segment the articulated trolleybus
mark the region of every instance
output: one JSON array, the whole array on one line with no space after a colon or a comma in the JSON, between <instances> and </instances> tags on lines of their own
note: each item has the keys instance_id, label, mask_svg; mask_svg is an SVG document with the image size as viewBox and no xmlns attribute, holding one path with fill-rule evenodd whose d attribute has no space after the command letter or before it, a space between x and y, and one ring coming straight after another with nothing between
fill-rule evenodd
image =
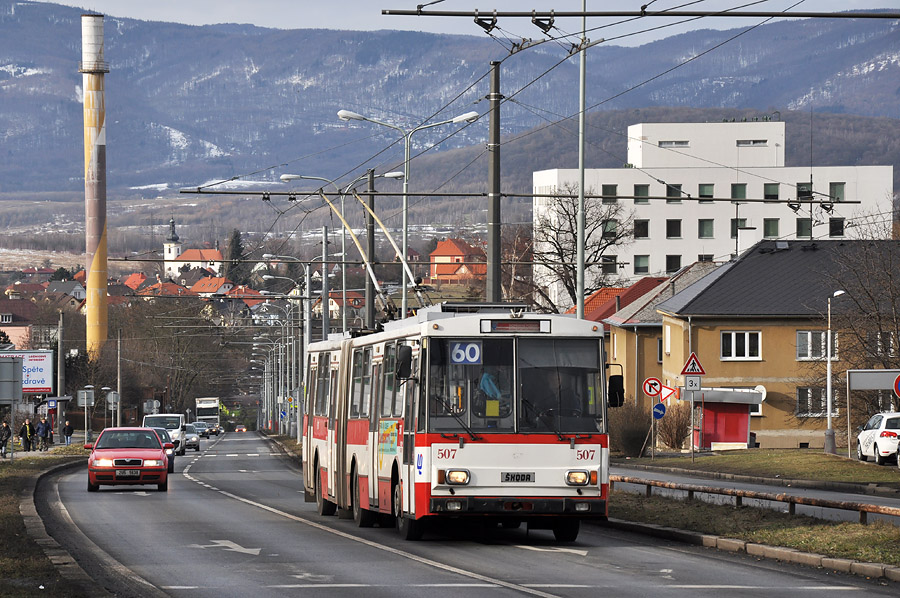
<instances>
[{"instance_id":1,"label":"articulated trolleybus","mask_svg":"<svg viewBox=\"0 0 900 598\"><path fill-rule=\"evenodd\" d=\"M309 344L303 426L303 474L308 500L316 499L318 513L329 516L338 508L350 511L359 527L392 520L403 538L419 539L427 523L441 518L482 518L511 528L525 522L530 528L551 529L558 541L575 541L581 520L607 518L609 448L606 413L607 393L601 325L569 316L525 313L497 305L445 304L421 309L416 316L386 324L381 332L337 338ZM621 393L621 376L612 376L610 387L613 393Z\"/></svg>"}]
</instances>

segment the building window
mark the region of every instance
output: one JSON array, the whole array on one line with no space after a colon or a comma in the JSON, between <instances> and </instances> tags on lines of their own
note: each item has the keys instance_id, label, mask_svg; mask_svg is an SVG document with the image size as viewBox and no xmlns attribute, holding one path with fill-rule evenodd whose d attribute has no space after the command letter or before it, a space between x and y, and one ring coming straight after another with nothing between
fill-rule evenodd
<instances>
[{"instance_id":1,"label":"building window","mask_svg":"<svg viewBox=\"0 0 900 598\"><path fill-rule=\"evenodd\" d=\"M671 327L668 325L664 325L664 350L665 354L671 354Z\"/></svg>"},{"instance_id":2,"label":"building window","mask_svg":"<svg viewBox=\"0 0 900 598\"><path fill-rule=\"evenodd\" d=\"M658 147L663 148L686 148L690 147L689 141L685 140L667 140L658 142Z\"/></svg>"},{"instance_id":3,"label":"building window","mask_svg":"<svg viewBox=\"0 0 900 598\"><path fill-rule=\"evenodd\" d=\"M758 140L760 139L752 140L740 140L740 139L736 141L736 147L763 147L767 146L767 140Z\"/></svg>"},{"instance_id":4,"label":"building window","mask_svg":"<svg viewBox=\"0 0 900 598\"><path fill-rule=\"evenodd\" d=\"M681 203L682 191L682 184L666 184L666 191L667 203Z\"/></svg>"},{"instance_id":5,"label":"building window","mask_svg":"<svg viewBox=\"0 0 900 598\"><path fill-rule=\"evenodd\" d=\"M831 182L829 185L829 194L832 202L840 202L845 200L845 183L841 182Z\"/></svg>"},{"instance_id":6,"label":"building window","mask_svg":"<svg viewBox=\"0 0 900 598\"><path fill-rule=\"evenodd\" d=\"M775 218L765 218L763 221L763 234L764 238L779 238L779 219Z\"/></svg>"},{"instance_id":7,"label":"building window","mask_svg":"<svg viewBox=\"0 0 900 598\"><path fill-rule=\"evenodd\" d=\"M714 184L706 184L700 183L698 190L698 197L702 199L700 199L699 203L714 203L710 201L714 196Z\"/></svg>"},{"instance_id":8,"label":"building window","mask_svg":"<svg viewBox=\"0 0 900 598\"><path fill-rule=\"evenodd\" d=\"M649 204L649 184L634 184L634 204Z\"/></svg>"},{"instance_id":9,"label":"building window","mask_svg":"<svg viewBox=\"0 0 900 598\"><path fill-rule=\"evenodd\" d=\"M709 239L714 238L714 219L698 219L698 238L703 239Z\"/></svg>"},{"instance_id":10,"label":"building window","mask_svg":"<svg viewBox=\"0 0 900 598\"><path fill-rule=\"evenodd\" d=\"M761 333L758 331L723 331L721 334L721 360L725 361L732 360L753 360L757 361L761 360Z\"/></svg>"},{"instance_id":11,"label":"building window","mask_svg":"<svg viewBox=\"0 0 900 598\"><path fill-rule=\"evenodd\" d=\"M612 355L611 356L612 359L615 360L617 359L617 336L615 332L612 332L610 341Z\"/></svg>"},{"instance_id":12,"label":"building window","mask_svg":"<svg viewBox=\"0 0 900 598\"><path fill-rule=\"evenodd\" d=\"M666 273L674 273L681 269L681 255L666 255Z\"/></svg>"},{"instance_id":13,"label":"building window","mask_svg":"<svg viewBox=\"0 0 900 598\"><path fill-rule=\"evenodd\" d=\"M822 417L826 416L827 408L827 399L825 389L820 387L797 387L797 415L804 417ZM832 416L837 414L834 403L832 406Z\"/></svg>"},{"instance_id":14,"label":"building window","mask_svg":"<svg viewBox=\"0 0 900 598\"><path fill-rule=\"evenodd\" d=\"M746 191L747 183L732 183L731 186L731 199L746 199Z\"/></svg>"},{"instance_id":15,"label":"building window","mask_svg":"<svg viewBox=\"0 0 900 598\"><path fill-rule=\"evenodd\" d=\"M810 218L796 218L796 238L811 238L812 234L812 224Z\"/></svg>"},{"instance_id":16,"label":"building window","mask_svg":"<svg viewBox=\"0 0 900 598\"><path fill-rule=\"evenodd\" d=\"M657 363L662 363L663 359L663 345L662 338L658 336L657 341Z\"/></svg>"},{"instance_id":17,"label":"building window","mask_svg":"<svg viewBox=\"0 0 900 598\"><path fill-rule=\"evenodd\" d=\"M3 313L5 314L0 314L0 323L7 324L12 322L12 314L8 313Z\"/></svg>"},{"instance_id":18,"label":"building window","mask_svg":"<svg viewBox=\"0 0 900 598\"><path fill-rule=\"evenodd\" d=\"M613 219L603 221L602 226L602 236L604 239L615 238L617 234L617 230L618 220Z\"/></svg>"},{"instance_id":19,"label":"building window","mask_svg":"<svg viewBox=\"0 0 900 598\"><path fill-rule=\"evenodd\" d=\"M764 200L768 200L777 201L779 198L779 183L764 183Z\"/></svg>"},{"instance_id":20,"label":"building window","mask_svg":"<svg viewBox=\"0 0 900 598\"><path fill-rule=\"evenodd\" d=\"M827 331L810 331L798 330L796 333L796 348L797 360L824 360L827 355L826 347ZM832 333L832 361L837 360L837 332Z\"/></svg>"},{"instance_id":21,"label":"building window","mask_svg":"<svg viewBox=\"0 0 900 598\"><path fill-rule=\"evenodd\" d=\"M682 234L681 227L681 219L666 219L666 234L667 238L681 238Z\"/></svg>"},{"instance_id":22,"label":"building window","mask_svg":"<svg viewBox=\"0 0 900 598\"><path fill-rule=\"evenodd\" d=\"M633 259L634 259L634 274L647 274L649 271L649 255L635 255Z\"/></svg>"},{"instance_id":23,"label":"building window","mask_svg":"<svg viewBox=\"0 0 900 598\"><path fill-rule=\"evenodd\" d=\"M807 200L811 199L813 194L812 183L810 182L800 182L796 184L797 199L802 200Z\"/></svg>"},{"instance_id":24,"label":"building window","mask_svg":"<svg viewBox=\"0 0 900 598\"><path fill-rule=\"evenodd\" d=\"M645 219L638 220L634 220L634 239L644 239L649 238L649 220Z\"/></svg>"},{"instance_id":25,"label":"building window","mask_svg":"<svg viewBox=\"0 0 900 598\"><path fill-rule=\"evenodd\" d=\"M617 256L615 255L607 256L605 255L601 257L601 270L603 274L610 274L615 275L617 272Z\"/></svg>"},{"instance_id":26,"label":"building window","mask_svg":"<svg viewBox=\"0 0 900 598\"><path fill-rule=\"evenodd\" d=\"M829 218L829 237L844 237L844 231L845 219L839 217Z\"/></svg>"},{"instance_id":27,"label":"building window","mask_svg":"<svg viewBox=\"0 0 900 598\"><path fill-rule=\"evenodd\" d=\"M731 238L733 239L737 238L738 233L738 229L746 227L746 218L731 218Z\"/></svg>"},{"instance_id":28,"label":"building window","mask_svg":"<svg viewBox=\"0 0 900 598\"><path fill-rule=\"evenodd\" d=\"M698 257L697 261L700 262L713 262L714 257L713 254L699 254Z\"/></svg>"},{"instance_id":29,"label":"building window","mask_svg":"<svg viewBox=\"0 0 900 598\"><path fill-rule=\"evenodd\" d=\"M879 358L886 356L892 357L896 356L896 345L894 333L889 332L875 332L867 334L867 343L868 341L867 351L869 355Z\"/></svg>"},{"instance_id":30,"label":"building window","mask_svg":"<svg viewBox=\"0 0 900 598\"><path fill-rule=\"evenodd\" d=\"M609 184L605 185L601 185L601 195L603 196L602 201L603 204L613 204L617 203L617 185L613 184Z\"/></svg>"}]
</instances>

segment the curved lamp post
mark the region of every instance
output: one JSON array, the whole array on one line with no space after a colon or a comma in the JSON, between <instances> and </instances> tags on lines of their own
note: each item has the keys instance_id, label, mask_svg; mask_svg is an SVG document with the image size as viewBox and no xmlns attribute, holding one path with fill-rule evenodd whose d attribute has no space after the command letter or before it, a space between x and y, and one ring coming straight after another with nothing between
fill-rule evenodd
<instances>
[{"instance_id":1,"label":"curved lamp post","mask_svg":"<svg viewBox=\"0 0 900 598\"><path fill-rule=\"evenodd\" d=\"M831 316L831 300L846 293L842 290L836 290L827 300L827 337L826 342L827 346L826 355L826 396L827 428L825 434L825 439L824 452L833 454L836 453L835 433L832 427L832 339ZM848 411L847 417L851 416Z\"/></svg>"},{"instance_id":2,"label":"curved lamp post","mask_svg":"<svg viewBox=\"0 0 900 598\"><path fill-rule=\"evenodd\" d=\"M448 120L420 125L411 129L405 129L399 126L372 118L347 110L340 110L337 114L338 118L345 121L354 120L370 122L400 131L404 138L404 174L402 208L402 260L406 261L408 254L408 190L409 180L411 135L420 130L450 124L456 124L465 122L472 123L480 117L479 113L474 111L468 112ZM401 305L402 317L405 318L408 310L407 289L408 284L406 270L402 269L402 290Z\"/></svg>"}]
</instances>

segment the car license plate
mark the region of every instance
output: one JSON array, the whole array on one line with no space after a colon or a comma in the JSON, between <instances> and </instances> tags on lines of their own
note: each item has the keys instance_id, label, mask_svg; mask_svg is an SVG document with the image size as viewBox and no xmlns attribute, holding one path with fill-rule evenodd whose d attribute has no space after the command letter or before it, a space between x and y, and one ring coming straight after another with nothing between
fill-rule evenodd
<instances>
[{"instance_id":1,"label":"car license plate","mask_svg":"<svg viewBox=\"0 0 900 598\"><path fill-rule=\"evenodd\" d=\"M529 482L533 483L535 480L535 476L534 472L501 472L501 483L518 483Z\"/></svg>"},{"instance_id":2,"label":"car license plate","mask_svg":"<svg viewBox=\"0 0 900 598\"><path fill-rule=\"evenodd\" d=\"M121 470L116 470L116 478L125 478L140 477L140 470L134 469L125 469Z\"/></svg>"}]
</instances>

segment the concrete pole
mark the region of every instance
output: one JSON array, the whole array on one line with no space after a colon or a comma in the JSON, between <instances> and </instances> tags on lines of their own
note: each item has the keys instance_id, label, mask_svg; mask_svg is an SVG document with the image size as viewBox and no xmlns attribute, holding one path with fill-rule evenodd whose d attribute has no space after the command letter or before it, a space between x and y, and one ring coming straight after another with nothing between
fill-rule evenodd
<instances>
[{"instance_id":1,"label":"concrete pole","mask_svg":"<svg viewBox=\"0 0 900 598\"><path fill-rule=\"evenodd\" d=\"M585 271L585 123L586 101L586 17L582 16L582 48L580 52L580 66L579 77L580 87L579 110L579 152L578 165L579 175L576 242L576 318L584 319ZM583 13L586 13L586 0L583 0Z\"/></svg>"},{"instance_id":2,"label":"concrete pole","mask_svg":"<svg viewBox=\"0 0 900 598\"><path fill-rule=\"evenodd\" d=\"M500 92L500 62L492 60L489 99L490 108L488 153L489 153L488 171L489 185L487 278L486 289L486 301L491 302L498 302L502 300L500 277L500 219L501 179L500 166L500 107L502 96Z\"/></svg>"},{"instance_id":3,"label":"concrete pole","mask_svg":"<svg viewBox=\"0 0 900 598\"><path fill-rule=\"evenodd\" d=\"M374 213L374 170L370 168L367 172L367 179L368 205L369 209L366 216L367 252L367 259L370 265L374 264L375 256L375 225L373 213ZM367 329L373 330L375 326L375 295L374 282L371 277L366 277L365 292L366 314L365 320Z\"/></svg>"},{"instance_id":4,"label":"concrete pole","mask_svg":"<svg viewBox=\"0 0 900 598\"><path fill-rule=\"evenodd\" d=\"M328 254L328 228L323 226L322 231L322 288L321 292L322 322L322 340L327 340L328 336L329 322L329 301L328 278L328 266L327 262Z\"/></svg>"}]
</instances>

